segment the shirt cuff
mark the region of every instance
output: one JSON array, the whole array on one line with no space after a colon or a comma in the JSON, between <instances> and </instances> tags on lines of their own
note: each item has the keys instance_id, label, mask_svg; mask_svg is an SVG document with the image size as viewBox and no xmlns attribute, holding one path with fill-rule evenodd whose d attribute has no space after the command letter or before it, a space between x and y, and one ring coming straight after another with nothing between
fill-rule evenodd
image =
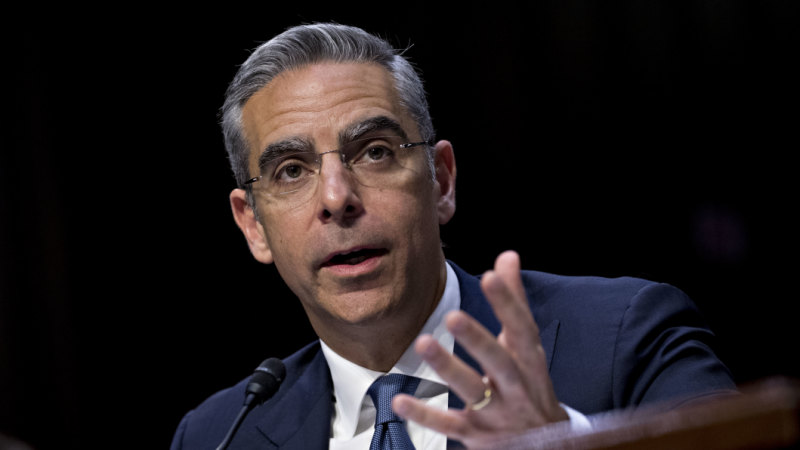
<instances>
[{"instance_id":1,"label":"shirt cuff","mask_svg":"<svg viewBox=\"0 0 800 450\"><path fill-rule=\"evenodd\" d=\"M561 402L562 409L563 407L569 417L570 425L572 431L588 431L592 429L591 423L586 416L579 412L562 403Z\"/></svg>"}]
</instances>

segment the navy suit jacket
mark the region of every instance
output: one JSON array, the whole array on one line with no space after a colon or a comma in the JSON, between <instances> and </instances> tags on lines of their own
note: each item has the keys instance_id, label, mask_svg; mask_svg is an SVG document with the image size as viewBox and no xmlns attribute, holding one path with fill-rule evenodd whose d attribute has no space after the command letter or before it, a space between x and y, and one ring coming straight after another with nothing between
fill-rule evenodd
<instances>
[{"instance_id":1,"label":"navy suit jacket","mask_svg":"<svg viewBox=\"0 0 800 450\"><path fill-rule=\"evenodd\" d=\"M522 275L532 312L539 327L551 379L559 401L587 415L649 403L678 403L717 392L736 390L730 373L711 350L712 335L692 301L681 291L671 286L634 278L567 277L525 270ZM319 343L314 342L284 360L288 375L273 398L252 410L243 422L229 449L327 449L330 436L333 395L331 375ZM247 378L236 385L213 395L184 417L172 441L172 450L216 449L242 407ZM462 308L495 334L500 333L500 325L479 287L479 279L466 273L451 262L459 281ZM479 370L478 364L457 344L454 352ZM450 408L464 406L456 395L450 394Z\"/></svg>"}]
</instances>

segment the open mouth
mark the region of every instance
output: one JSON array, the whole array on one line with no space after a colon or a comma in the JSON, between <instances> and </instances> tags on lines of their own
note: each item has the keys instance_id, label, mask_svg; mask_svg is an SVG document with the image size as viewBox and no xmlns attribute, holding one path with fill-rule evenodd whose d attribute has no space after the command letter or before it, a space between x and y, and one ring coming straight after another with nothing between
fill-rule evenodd
<instances>
[{"instance_id":1,"label":"open mouth","mask_svg":"<svg viewBox=\"0 0 800 450\"><path fill-rule=\"evenodd\" d=\"M350 252L337 254L328 259L325 263L322 264L322 267L338 265L357 265L371 258L383 255L387 253L387 249L361 249Z\"/></svg>"}]
</instances>

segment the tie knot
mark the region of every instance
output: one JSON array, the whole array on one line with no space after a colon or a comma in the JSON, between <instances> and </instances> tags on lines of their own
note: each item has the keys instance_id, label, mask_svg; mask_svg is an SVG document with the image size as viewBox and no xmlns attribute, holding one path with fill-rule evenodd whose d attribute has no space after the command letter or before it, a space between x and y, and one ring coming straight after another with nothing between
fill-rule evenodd
<instances>
[{"instance_id":1,"label":"tie knot","mask_svg":"<svg viewBox=\"0 0 800 450\"><path fill-rule=\"evenodd\" d=\"M381 424L393 421L400 421L400 418L395 415L391 408L391 401L393 397L399 393L403 393L413 395L421 379L415 377L399 374L389 374L380 377L368 388L368 393L372 399L376 409L376 424Z\"/></svg>"}]
</instances>

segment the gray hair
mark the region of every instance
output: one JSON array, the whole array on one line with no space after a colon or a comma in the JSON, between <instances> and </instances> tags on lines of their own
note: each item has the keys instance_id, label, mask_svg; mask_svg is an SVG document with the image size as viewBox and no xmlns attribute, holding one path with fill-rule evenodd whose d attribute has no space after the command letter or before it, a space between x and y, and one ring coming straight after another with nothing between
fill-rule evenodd
<instances>
[{"instance_id":1,"label":"gray hair","mask_svg":"<svg viewBox=\"0 0 800 450\"><path fill-rule=\"evenodd\" d=\"M283 72L323 61L378 63L392 75L401 105L416 123L423 140L434 141L434 131L421 78L408 60L385 40L356 27L327 23L317 23L292 27L258 47L241 66L227 90L222 110L221 124L226 148L236 182L240 185L249 178L248 158L249 150L242 123L242 110L245 104L253 95ZM429 150L428 159L432 170L432 156Z\"/></svg>"}]
</instances>

